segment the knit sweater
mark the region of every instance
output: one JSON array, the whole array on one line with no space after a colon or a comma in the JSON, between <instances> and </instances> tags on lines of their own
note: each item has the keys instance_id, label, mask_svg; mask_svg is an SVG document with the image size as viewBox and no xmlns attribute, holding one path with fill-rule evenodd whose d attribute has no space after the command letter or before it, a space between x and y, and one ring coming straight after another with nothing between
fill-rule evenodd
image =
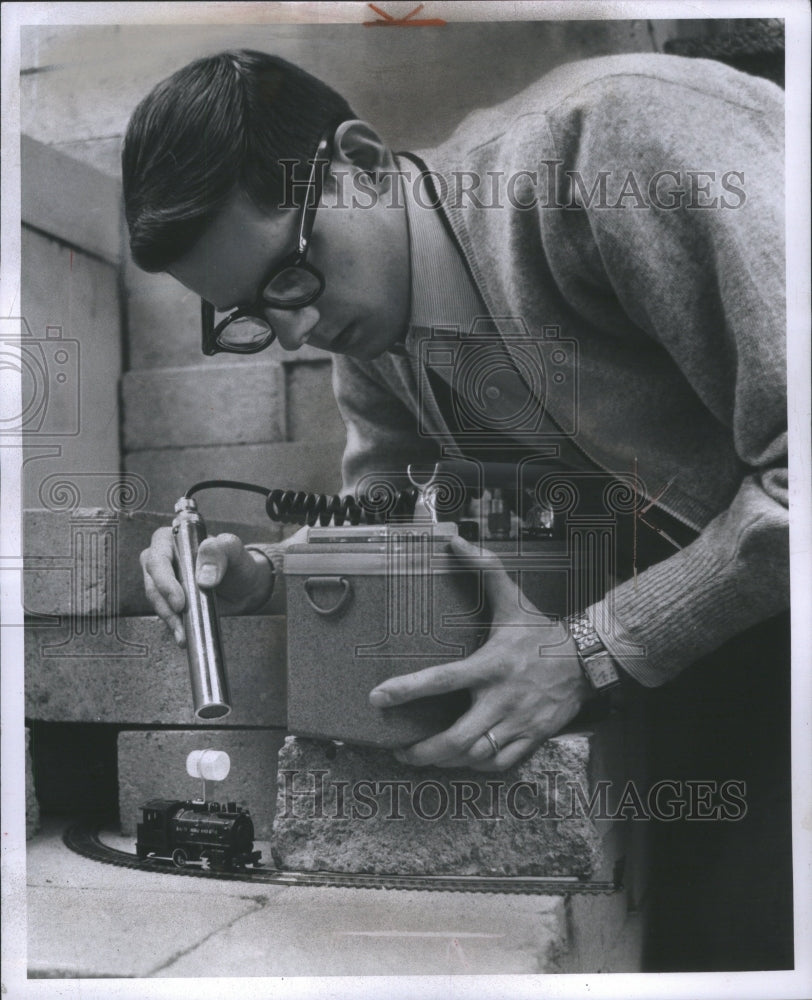
<instances>
[{"instance_id":1,"label":"knit sweater","mask_svg":"<svg viewBox=\"0 0 812 1000\"><path fill-rule=\"evenodd\" d=\"M594 59L561 67L506 103L470 115L445 145L419 154L437 176L442 205L481 296L495 322L520 316L533 337L552 324L577 345L578 370L567 374L579 384L573 444L608 473L628 473L636 466L644 492L673 516L700 532L694 543L611 590L589 611L608 650L643 685L658 686L747 627L786 609L789 600L782 93L777 86L710 61L655 55L626 55ZM386 354L370 362L334 357L334 389L348 432L343 464L344 489L351 492L363 475L420 457L429 446L419 419L420 359ZM551 417L563 425L571 421L571 398L551 393L544 403ZM477 199L458 193L461 172L489 180Z\"/></svg>"}]
</instances>

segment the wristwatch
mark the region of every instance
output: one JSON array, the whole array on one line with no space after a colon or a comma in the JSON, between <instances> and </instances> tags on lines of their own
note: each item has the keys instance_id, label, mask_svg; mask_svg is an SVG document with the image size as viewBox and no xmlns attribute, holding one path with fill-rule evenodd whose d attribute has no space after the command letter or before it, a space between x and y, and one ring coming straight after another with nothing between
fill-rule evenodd
<instances>
[{"instance_id":1,"label":"wristwatch","mask_svg":"<svg viewBox=\"0 0 812 1000\"><path fill-rule=\"evenodd\" d=\"M598 694L605 694L621 686L621 678L610 654L606 649L587 615L582 613L567 616L563 620L575 642L581 667L594 692Z\"/></svg>"}]
</instances>

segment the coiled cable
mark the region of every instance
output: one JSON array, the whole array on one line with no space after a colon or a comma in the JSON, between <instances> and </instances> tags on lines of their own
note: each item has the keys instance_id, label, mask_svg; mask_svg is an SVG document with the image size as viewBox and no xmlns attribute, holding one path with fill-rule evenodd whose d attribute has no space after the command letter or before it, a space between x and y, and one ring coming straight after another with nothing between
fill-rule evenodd
<instances>
[{"instance_id":1,"label":"coiled cable","mask_svg":"<svg viewBox=\"0 0 812 1000\"><path fill-rule=\"evenodd\" d=\"M409 519L413 514L418 494L416 487L397 491L387 489L383 495L355 497L351 495L309 493L302 491L274 489L238 481L218 479L202 481L195 484L186 491L185 497L189 498L204 489L225 488L257 493L265 497L265 510L270 519L282 523L325 527L330 525L341 526L346 522L353 526L361 524L383 524L393 520Z\"/></svg>"}]
</instances>

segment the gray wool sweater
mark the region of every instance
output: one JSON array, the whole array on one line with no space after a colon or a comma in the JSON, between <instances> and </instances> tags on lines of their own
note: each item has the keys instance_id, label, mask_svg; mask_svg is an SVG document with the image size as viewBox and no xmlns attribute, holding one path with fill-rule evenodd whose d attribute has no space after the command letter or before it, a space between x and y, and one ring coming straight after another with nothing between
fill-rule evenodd
<instances>
[{"instance_id":1,"label":"gray wool sweater","mask_svg":"<svg viewBox=\"0 0 812 1000\"><path fill-rule=\"evenodd\" d=\"M565 65L500 106L473 113L443 146L420 154L430 169L448 181L443 209L491 317L523 317L532 337L552 323L578 344L577 447L603 470L628 474L636 464L645 492L676 518L700 532L693 543L610 591L590 612L608 650L643 685L658 686L738 632L789 607L783 152L783 93L771 83L735 72L719 63L657 55L622 55ZM370 362L334 357L334 388L349 433L343 463L344 490L352 491L363 475L418 456L426 446L418 431L419 359L386 354ZM460 171L514 178L510 199L504 187L497 208L458 193ZM569 401L552 393L545 402L551 417L567 424Z\"/></svg>"}]
</instances>

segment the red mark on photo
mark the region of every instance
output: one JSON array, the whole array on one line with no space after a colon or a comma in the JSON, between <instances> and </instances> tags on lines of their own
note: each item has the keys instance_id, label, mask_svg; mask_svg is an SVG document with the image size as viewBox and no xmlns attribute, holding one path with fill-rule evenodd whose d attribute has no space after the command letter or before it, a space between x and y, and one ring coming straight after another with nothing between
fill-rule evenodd
<instances>
[{"instance_id":1,"label":"red mark on photo","mask_svg":"<svg viewBox=\"0 0 812 1000\"><path fill-rule=\"evenodd\" d=\"M387 13L373 3L367 4L379 17L374 20L361 22L366 26L429 27L444 26L447 22L440 18L425 18L417 19L413 16L417 14L426 6L421 3L404 17L397 18Z\"/></svg>"}]
</instances>

